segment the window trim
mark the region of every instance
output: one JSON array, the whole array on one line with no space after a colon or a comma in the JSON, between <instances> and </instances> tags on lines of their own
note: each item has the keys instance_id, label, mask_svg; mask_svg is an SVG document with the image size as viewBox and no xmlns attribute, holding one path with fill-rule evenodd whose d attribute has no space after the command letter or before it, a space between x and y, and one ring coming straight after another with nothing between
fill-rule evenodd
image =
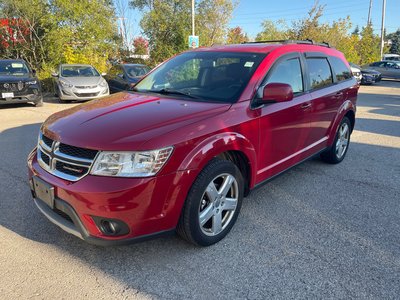
<instances>
[{"instance_id":1,"label":"window trim","mask_svg":"<svg viewBox=\"0 0 400 300\"><path fill-rule=\"evenodd\" d=\"M266 83L271 75L271 74L277 67L282 61L285 61L298 58L297 59L299 60L301 71L303 86L303 92L295 94L293 98L295 98L294 99L307 93L308 93L307 88L307 86L305 74L305 69L304 62L301 57L301 53L297 52L292 52L283 55L276 59L265 75L261 81L261 84L257 87L253 97L251 100L250 104L250 108L254 110L260 108L264 106L264 104L255 106L254 105L259 98L258 95L261 89L262 91L266 85Z\"/></svg>"}]
</instances>

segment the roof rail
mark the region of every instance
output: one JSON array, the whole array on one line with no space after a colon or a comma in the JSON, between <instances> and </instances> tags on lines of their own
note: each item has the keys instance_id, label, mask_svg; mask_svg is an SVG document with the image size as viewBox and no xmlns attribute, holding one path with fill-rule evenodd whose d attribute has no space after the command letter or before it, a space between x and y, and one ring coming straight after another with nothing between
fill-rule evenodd
<instances>
[{"instance_id":1,"label":"roof rail","mask_svg":"<svg viewBox=\"0 0 400 300\"><path fill-rule=\"evenodd\" d=\"M310 39L302 40L294 40L288 39L290 40L269 40L261 41L245 42L242 44L251 44L268 43L272 43L291 44L309 44L322 46L326 47L331 48L330 44L326 42L318 43Z\"/></svg>"}]
</instances>

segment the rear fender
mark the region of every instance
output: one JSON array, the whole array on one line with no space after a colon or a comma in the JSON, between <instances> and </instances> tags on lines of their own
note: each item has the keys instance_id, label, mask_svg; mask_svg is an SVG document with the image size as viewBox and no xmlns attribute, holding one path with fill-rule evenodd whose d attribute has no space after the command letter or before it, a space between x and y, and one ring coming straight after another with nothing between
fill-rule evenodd
<instances>
[{"instance_id":1,"label":"rear fender","mask_svg":"<svg viewBox=\"0 0 400 300\"><path fill-rule=\"evenodd\" d=\"M339 109L337 114L333 122L333 124L329 133L328 144L330 147L333 143L339 126L343 118L349 111L353 111L354 115L355 114L356 108L352 101L348 100L346 100Z\"/></svg>"}]
</instances>

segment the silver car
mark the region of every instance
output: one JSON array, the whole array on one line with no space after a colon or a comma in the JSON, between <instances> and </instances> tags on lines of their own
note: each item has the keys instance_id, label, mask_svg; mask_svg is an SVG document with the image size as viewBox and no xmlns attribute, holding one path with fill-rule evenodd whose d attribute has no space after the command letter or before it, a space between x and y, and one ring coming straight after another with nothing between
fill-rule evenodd
<instances>
[{"instance_id":1,"label":"silver car","mask_svg":"<svg viewBox=\"0 0 400 300\"><path fill-rule=\"evenodd\" d=\"M382 78L385 78L400 79L400 61L397 61L387 60L385 61L381 61L372 63L368 65L364 66L364 68L369 69L371 69L379 72L382 74Z\"/></svg>"},{"instance_id":2,"label":"silver car","mask_svg":"<svg viewBox=\"0 0 400 300\"><path fill-rule=\"evenodd\" d=\"M107 74L100 74L92 65L76 64L63 64L59 66L58 73L53 73L52 76L55 77L55 92L61 102L64 102L72 100L87 100L99 98L109 95L109 88L107 82L102 76Z\"/></svg>"}]
</instances>

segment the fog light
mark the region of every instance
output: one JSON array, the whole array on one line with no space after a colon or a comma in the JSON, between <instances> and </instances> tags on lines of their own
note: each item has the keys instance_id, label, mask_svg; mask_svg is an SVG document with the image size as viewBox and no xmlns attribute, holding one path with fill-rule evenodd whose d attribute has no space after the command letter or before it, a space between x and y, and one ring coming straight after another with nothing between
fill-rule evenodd
<instances>
[{"instance_id":1,"label":"fog light","mask_svg":"<svg viewBox=\"0 0 400 300\"><path fill-rule=\"evenodd\" d=\"M123 221L114 219L110 219L94 216L92 216L92 218L101 232L105 235L110 236L118 236L125 235L129 233L129 229L128 227Z\"/></svg>"}]
</instances>

